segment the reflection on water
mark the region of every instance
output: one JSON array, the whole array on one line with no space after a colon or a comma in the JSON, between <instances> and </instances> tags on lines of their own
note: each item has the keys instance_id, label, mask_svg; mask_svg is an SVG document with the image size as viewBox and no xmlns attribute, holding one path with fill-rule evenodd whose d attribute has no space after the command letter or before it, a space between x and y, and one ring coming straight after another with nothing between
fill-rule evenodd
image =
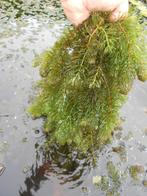
<instances>
[{"instance_id":1,"label":"reflection on water","mask_svg":"<svg viewBox=\"0 0 147 196\"><path fill-rule=\"evenodd\" d=\"M33 196L32 191L32 190L36 192L41 188L41 185L43 181L51 180L52 176L56 176L60 183L60 185L65 185L63 184L69 183L69 189L73 189L79 186L83 183L85 176L90 172L91 164L91 159L89 155L88 154L84 156L83 154L77 153L79 152L69 150L68 146L62 146L54 145L48 149L48 151L43 148L45 147L39 147L39 148L36 152L36 160L35 164L32 165L28 175L26 177L25 182L24 180L25 186L25 190L21 187L19 191L19 195L22 196Z\"/></svg>"}]
</instances>

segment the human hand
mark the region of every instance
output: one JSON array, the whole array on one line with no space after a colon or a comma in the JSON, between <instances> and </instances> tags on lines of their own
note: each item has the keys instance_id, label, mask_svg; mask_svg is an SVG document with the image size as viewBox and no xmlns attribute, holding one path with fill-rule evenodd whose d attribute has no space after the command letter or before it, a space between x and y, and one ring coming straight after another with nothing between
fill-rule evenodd
<instances>
[{"instance_id":1,"label":"human hand","mask_svg":"<svg viewBox=\"0 0 147 196\"><path fill-rule=\"evenodd\" d=\"M75 25L77 26L87 19L92 11L107 11L111 12L109 20L112 22L122 19L127 16L129 5L129 1L127 0L61 0L61 3L63 7L65 14L70 21Z\"/></svg>"}]
</instances>

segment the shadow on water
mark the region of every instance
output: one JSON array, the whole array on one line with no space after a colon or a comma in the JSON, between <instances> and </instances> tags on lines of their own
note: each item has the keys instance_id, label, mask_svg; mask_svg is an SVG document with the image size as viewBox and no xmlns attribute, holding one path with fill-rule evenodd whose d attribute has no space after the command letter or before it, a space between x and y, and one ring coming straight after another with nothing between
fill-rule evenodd
<instances>
[{"instance_id":1,"label":"shadow on water","mask_svg":"<svg viewBox=\"0 0 147 196\"><path fill-rule=\"evenodd\" d=\"M33 192L31 191L36 192L41 188L41 184L45 181L49 181L54 175L58 180L60 185L63 185L67 183L70 184L67 189L73 189L80 186L83 182L86 175L90 172L92 161L90 154L88 154L84 155L76 151L73 151L66 146L60 146L55 144L51 146L48 150L45 150L44 146L40 147L36 150L36 162L32 165L28 175L26 177L24 181L25 187L25 189L21 187L20 186L19 195L22 196L33 196Z\"/></svg>"}]
</instances>

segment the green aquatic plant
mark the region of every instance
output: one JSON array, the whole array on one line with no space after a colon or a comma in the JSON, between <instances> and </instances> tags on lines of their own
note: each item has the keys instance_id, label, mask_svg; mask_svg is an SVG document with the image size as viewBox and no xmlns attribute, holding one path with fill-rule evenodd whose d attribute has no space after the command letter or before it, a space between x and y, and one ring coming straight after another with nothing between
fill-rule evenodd
<instances>
[{"instance_id":1,"label":"green aquatic plant","mask_svg":"<svg viewBox=\"0 0 147 196\"><path fill-rule=\"evenodd\" d=\"M115 166L113 163L114 162L109 161L107 164L107 167L108 175L112 180L114 188L114 190L118 190L118 189L121 185L120 176L121 178L119 171Z\"/></svg>"},{"instance_id":2,"label":"green aquatic plant","mask_svg":"<svg viewBox=\"0 0 147 196\"><path fill-rule=\"evenodd\" d=\"M139 174L144 173L144 167L140 165L132 165L134 166L130 166L129 170L130 176L131 176L133 180L138 181L139 179Z\"/></svg>"},{"instance_id":3,"label":"green aquatic plant","mask_svg":"<svg viewBox=\"0 0 147 196\"><path fill-rule=\"evenodd\" d=\"M144 4L142 1L136 0L129 0L129 1L133 6L137 6L136 7L140 12L142 16L147 17L147 7L145 6L146 0L144 2Z\"/></svg>"},{"instance_id":4,"label":"green aquatic plant","mask_svg":"<svg viewBox=\"0 0 147 196\"><path fill-rule=\"evenodd\" d=\"M107 163L107 171L108 175L106 176L93 176L93 179L92 180L94 185L98 187L97 188L101 189L100 190L105 192L107 196L112 196L110 195L117 196L119 195L118 191L121 185L121 175L118 169L113 163L114 162L110 161L108 162Z\"/></svg>"},{"instance_id":5,"label":"green aquatic plant","mask_svg":"<svg viewBox=\"0 0 147 196\"><path fill-rule=\"evenodd\" d=\"M145 31L134 11L130 11L129 17L124 20L114 23L110 23L107 19L109 13L93 13L90 18L77 28L72 26L66 29L61 38L57 41L52 49L46 51L35 59L34 66L39 66L42 78L38 85L40 90L38 95L28 110L31 115L36 118L42 117L46 117L44 128L49 144L56 142L61 145L67 144L72 146L85 152L89 149L94 149L100 146L110 139L112 132L119 122L119 111L122 105L125 101L130 90L133 82L137 75L139 79L143 81L147 79L147 66L145 60L146 51L145 44Z\"/></svg>"},{"instance_id":6,"label":"green aquatic plant","mask_svg":"<svg viewBox=\"0 0 147 196\"><path fill-rule=\"evenodd\" d=\"M147 187L147 180L143 180L142 185L143 183L144 187Z\"/></svg>"}]
</instances>

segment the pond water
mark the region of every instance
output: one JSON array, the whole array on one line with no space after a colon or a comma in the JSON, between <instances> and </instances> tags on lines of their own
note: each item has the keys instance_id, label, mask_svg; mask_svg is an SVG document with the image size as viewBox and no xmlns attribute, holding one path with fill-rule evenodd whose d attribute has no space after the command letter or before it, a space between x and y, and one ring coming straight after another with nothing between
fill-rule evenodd
<instances>
[{"instance_id":1,"label":"pond water","mask_svg":"<svg viewBox=\"0 0 147 196\"><path fill-rule=\"evenodd\" d=\"M122 124L114 134L111 144L107 144L101 151L97 151L95 155L97 161L94 167L92 163L92 158L87 159L79 155L75 152L66 152L68 151L55 145L47 151L41 147L45 140L42 129L43 120L33 120L27 115L26 110L32 98L36 92L34 88L34 84L39 78L38 69L32 68L32 62L35 56L48 48L52 47L67 23L62 13L62 10L59 5L59 1L31 0L23 1L19 0L9 1L1 0L0 3L0 167L4 165L5 169L0 177L0 196L73 196L77 195L80 196L85 195L94 196L115 195L128 196L132 195L137 196L147 196L147 128L147 83L142 83L135 80L133 88L129 95L127 102L121 110ZM130 166L140 166L141 170L138 175L138 180L134 180L130 175ZM103 183L103 188L96 186L94 180L95 175L99 179L104 176L107 183ZM112 176L109 171L108 163L113 163L118 175ZM120 178L115 179L115 176Z\"/></svg>"}]
</instances>

